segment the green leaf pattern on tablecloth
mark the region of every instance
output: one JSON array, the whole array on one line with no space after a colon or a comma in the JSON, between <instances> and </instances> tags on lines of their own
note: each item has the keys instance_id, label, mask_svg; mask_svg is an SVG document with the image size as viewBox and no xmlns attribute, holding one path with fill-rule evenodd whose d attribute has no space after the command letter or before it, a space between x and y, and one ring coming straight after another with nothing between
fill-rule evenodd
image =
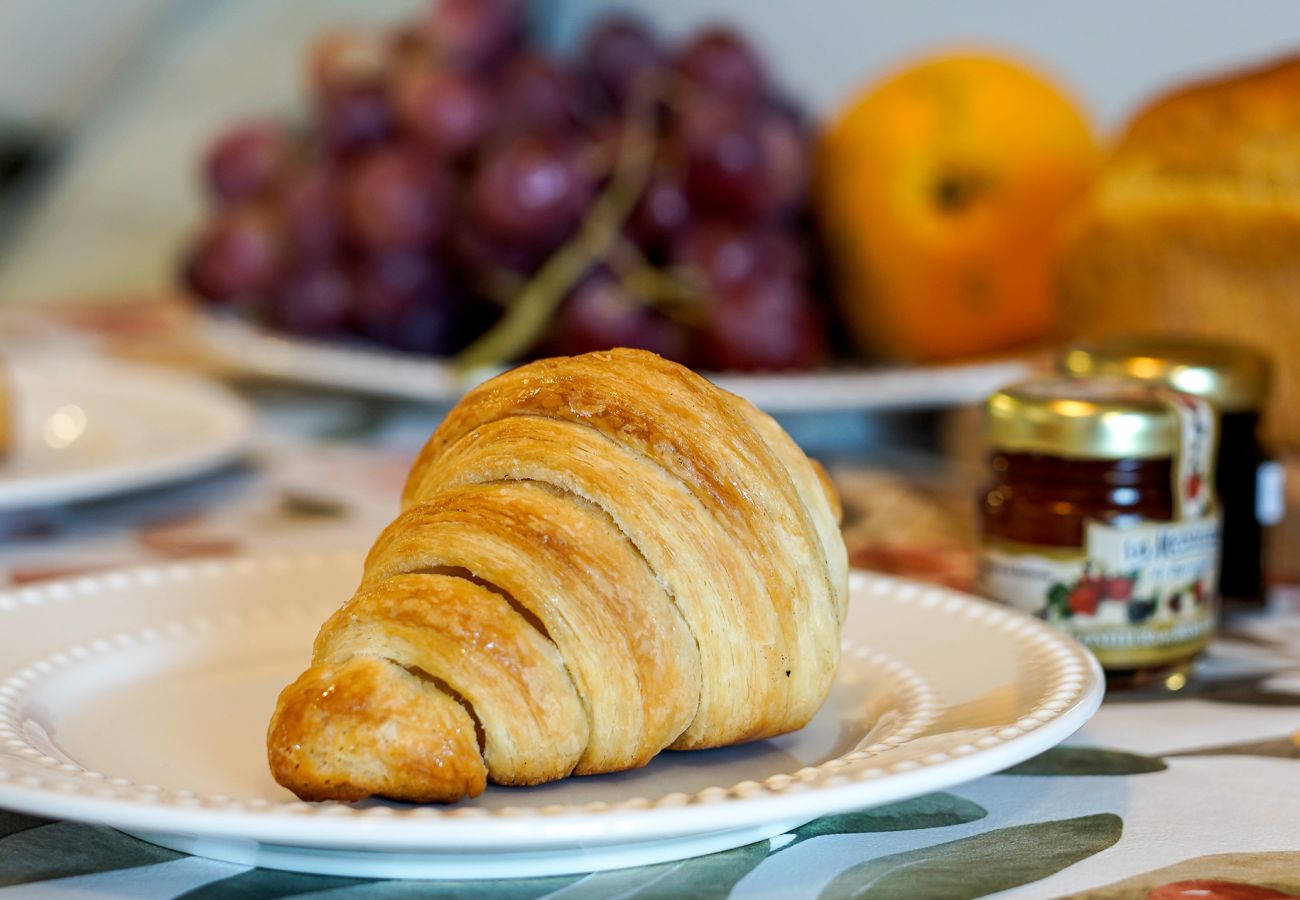
<instances>
[{"instance_id":1,"label":"green leaf pattern on tablecloth","mask_svg":"<svg viewBox=\"0 0 1300 900\"><path fill-rule=\"evenodd\" d=\"M1191 749L1165 754L1170 757L1213 756L1256 756L1300 760L1300 732L1295 735L1264 740L1237 742Z\"/></svg>"},{"instance_id":2,"label":"green leaf pattern on tablecloth","mask_svg":"<svg viewBox=\"0 0 1300 900\"><path fill-rule=\"evenodd\" d=\"M51 820L19 813L0 810L0 839L20 832L51 823Z\"/></svg>"},{"instance_id":3,"label":"green leaf pattern on tablecloth","mask_svg":"<svg viewBox=\"0 0 1300 900\"><path fill-rule=\"evenodd\" d=\"M614 872L592 877L565 895L564 900L598 900L607 896L634 897L638 900L668 900L688 896L696 900L725 900L737 883L769 856L770 841L763 841L751 845L703 857L636 870L636 884L620 885L618 881L628 878L627 874ZM988 813L977 804L951 794L937 793L865 811L821 818L796 829L776 853L781 853L800 843L820 836L926 829L966 824L985 817Z\"/></svg>"},{"instance_id":4,"label":"green leaf pattern on tablecloth","mask_svg":"<svg viewBox=\"0 0 1300 900\"><path fill-rule=\"evenodd\" d=\"M68 822L56 822L24 829L0 838L0 885L13 885L156 864L181 858L182 854L149 844L108 828Z\"/></svg>"},{"instance_id":5,"label":"green leaf pattern on tablecloth","mask_svg":"<svg viewBox=\"0 0 1300 900\"><path fill-rule=\"evenodd\" d=\"M864 834L951 827L978 821L988 814L980 805L952 794L938 793L868 810L818 819L792 831L774 852L768 840L696 859L590 875L496 881L380 881L253 869L208 884L183 895L190 900L230 896L248 900L283 897L361 898L454 897L536 900L561 890L564 900L592 900L609 896L654 900L687 896L704 900L721 900L762 863L805 841L829 835ZM1112 813L1010 827L865 861L837 875L823 891L821 900L861 897L976 897L1043 879L1115 844L1122 832L1122 821ZM107 829L0 812L0 869L5 883L17 884L148 865L179 859L179 855ZM1002 773L1020 776L1129 776L1158 772L1168 768L1160 758L1103 748L1057 747ZM1289 737L1275 741L1228 745L1170 755L1246 752L1278 756L1296 751ZM1108 893L1095 896L1120 897L1126 893Z\"/></svg>"},{"instance_id":6,"label":"green leaf pattern on tablecloth","mask_svg":"<svg viewBox=\"0 0 1300 900\"><path fill-rule=\"evenodd\" d=\"M739 881L770 855L770 842L765 840L750 845L701 857L629 870L613 871L590 876L563 895L563 900L600 900L615 896L638 900L653 900L688 897L694 900L725 900Z\"/></svg>"},{"instance_id":7,"label":"green leaf pattern on tablecloth","mask_svg":"<svg viewBox=\"0 0 1300 900\"><path fill-rule=\"evenodd\" d=\"M234 876L209 883L181 895L177 900L217 900L221 898L236 897L240 900L272 900L283 897L296 897L322 891L328 891L360 885L365 886L374 884L374 880L319 875L264 869L251 869Z\"/></svg>"},{"instance_id":8,"label":"green leaf pattern on tablecloth","mask_svg":"<svg viewBox=\"0 0 1300 900\"><path fill-rule=\"evenodd\" d=\"M737 883L772 854L770 841L760 842L699 858L584 876L568 876L503 881L387 882L254 870L214 882L183 896L188 900L233 896L246 900L289 896L308 897L319 892L334 900L352 897L506 898L510 900L532 900L564 888L563 900L600 900L612 896L650 900L690 897L694 900L725 900ZM807 840L829 835L916 830L968 824L987 816L985 808L952 794L937 793L860 812L822 818L794 830L776 854Z\"/></svg>"},{"instance_id":9,"label":"green leaf pattern on tablecloth","mask_svg":"<svg viewBox=\"0 0 1300 900\"><path fill-rule=\"evenodd\" d=\"M863 811L821 818L802 826L794 832L796 842L819 836L833 834L886 832L944 827L970 823L986 817L987 811L977 804L949 793L935 793L905 801L886 805Z\"/></svg>"},{"instance_id":10,"label":"green leaf pattern on tablecloth","mask_svg":"<svg viewBox=\"0 0 1300 900\"><path fill-rule=\"evenodd\" d=\"M1278 690L1265 686L1273 673L1257 676L1194 681L1183 691L1171 699L1176 700L1205 700L1224 703L1280 707L1300 707L1300 693Z\"/></svg>"},{"instance_id":11,"label":"green leaf pattern on tablecloth","mask_svg":"<svg viewBox=\"0 0 1300 900\"><path fill-rule=\"evenodd\" d=\"M999 829L971 837L865 861L836 876L819 896L819 900L845 900L868 897L878 900L925 898L940 900L979 897L1043 879L1115 844L1122 834L1122 820L1114 814L1102 814Z\"/></svg>"},{"instance_id":12,"label":"green leaf pattern on tablecloth","mask_svg":"<svg viewBox=\"0 0 1300 900\"><path fill-rule=\"evenodd\" d=\"M427 881L397 881L381 882L321 895L321 900L373 900L473 900L533 900L547 896L584 877L579 875L546 878L499 881L452 881L431 883Z\"/></svg>"},{"instance_id":13,"label":"green leaf pattern on tablecloth","mask_svg":"<svg viewBox=\"0 0 1300 900\"><path fill-rule=\"evenodd\" d=\"M1120 776L1152 773L1167 770L1167 765L1159 758L1117 750L1084 747L1060 746L1049 750L1024 762L1005 770L1000 774L1019 776Z\"/></svg>"},{"instance_id":14,"label":"green leaf pattern on tablecloth","mask_svg":"<svg viewBox=\"0 0 1300 900\"><path fill-rule=\"evenodd\" d=\"M293 897L299 900L314 898L333 900L404 900L426 900L535 900L553 893L582 878L576 875L510 880L386 881L318 876L262 870L254 870L238 876L215 882L185 896L186 900L198 898L235 898L239 900L269 900L280 897Z\"/></svg>"}]
</instances>

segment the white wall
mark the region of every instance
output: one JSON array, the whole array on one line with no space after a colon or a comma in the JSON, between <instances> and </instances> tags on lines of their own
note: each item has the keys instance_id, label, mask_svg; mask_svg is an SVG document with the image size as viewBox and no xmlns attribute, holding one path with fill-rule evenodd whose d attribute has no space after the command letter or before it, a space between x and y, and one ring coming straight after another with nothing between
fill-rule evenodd
<instances>
[{"instance_id":1,"label":"white wall","mask_svg":"<svg viewBox=\"0 0 1300 900\"><path fill-rule=\"evenodd\" d=\"M121 5L156 3L160 12L144 24L100 93L85 104L59 173L0 257L0 303L108 297L167 291L173 286L178 256L200 215L202 205L197 176L200 155L216 132L239 117L302 112L303 59L312 38L325 25L400 20L421 2L412 0L110 0ZM79 40L64 37L58 28L46 30L45 52L70 71L79 68ZM102 0L42 0L58 10L62 30L76 32L82 21L77 12L91 10ZM4 79L20 60L0 57L0 79ZM104 19L87 15L86 28L104 27Z\"/></svg>"},{"instance_id":2,"label":"white wall","mask_svg":"<svg viewBox=\"0 0 1300 900\"><path fill-rule=\"evenodd\" d=\"M47 127L56 127L76 112L94 91L97 80L117 61L123 49L167 0L99 0L77 3L42 0L3 0L0 4L0 119Z\"/></svg>"},{"instance_id":3,"label":"white wall","mask_svg":"<svg viewBox=\"0 0 1300 900\"><path fill-rule=\"evenodd\" d=\"M820 110L839 106L864 81L920 52L971 45L1009 50L1045 68L1076 93L1101 124L1116 126L1143 97L1185 78L1300 50L1300 2L1293 0L918 0L648 0L631 4L673 34L716 18L740 22L769 56L781 79ZM558 41L571 43L582 21L598 11L628 5L618 0L559 0Z\"/></svg>"}]
</instances>

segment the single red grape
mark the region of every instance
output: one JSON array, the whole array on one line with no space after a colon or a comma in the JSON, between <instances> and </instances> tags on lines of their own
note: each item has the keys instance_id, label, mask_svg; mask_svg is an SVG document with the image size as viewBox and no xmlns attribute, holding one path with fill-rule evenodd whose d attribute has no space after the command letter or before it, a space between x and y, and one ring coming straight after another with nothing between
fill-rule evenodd
<instances>
[{"instance_id":1,"label":"single red grape","mask_svg":"<svg viewBox=\"0 0 1300 900\"><path fill-rule=\"evenodd\" d=\"M473 321L474 314L483 311L480 307L469 308L470 301L455 291L446 296L438 297L427 295L408 309L402 320L400 333L389 345L409 352L435 356L448 356L461 349L487 328Z\"/></svg>"},{"instance_id":2,"label":"single red grape","mask_svg":"<svg viewBox=\"0 0 1300 900\"><path fill-rule=\"evenodd\" d=\"M487 133L494 117L493 101L490 95L478 82L463 73L427 61L406 66L395 77L393 83L393 103L400 126L415 140L438 156L447 159L459 159L475 149Z\"/></svg>"},{"instance_id":3,"label":"single red grape","mask_svg":"<svg viewBox=\"0 0 1300 900\"><path fill-rule=\"evenodd\" d=\"M411 303L414 298L426 293L436 293L445 287L446 277L441 263L433 256L427 253L399 252L367 254L358 261L355 272L359 322L380 325L394 312Z\"/></svg>"},{"instance_id":4,"label":"single red grape","mask_svg":"<svg viewBox=\"0 0 1300 900\"><path fill-rule=\"evenodd\" d=\"M546 349L555 354L572 355L618 347L631 347L649 350L684 364L690 364L691 340L683 328L637 300L609 275L597 272L583 280L565 301L554 324Z\"/></svg>"},{"instance_id":5,"label":"single red grape","mask_svg":"<svg viewBox=\"0 0 1300 900\"><path fill-rule=\"evenodd\" d=\"M317 97L315 115L319 131L326 147L335 155L348 156L387 140L392 131L393 117L387 90L383 83L359 83L336 86L324 91Z\"/></svg>"},{"instance_id":6,"label":"single red grape","mask_svg":"<svg viewBox=\"0 0 1300 900\"><path fill-rule=\"evenodd\" d=\"M732 29L721 27L713 27L700 32L683 48L676 62L677 70L690 87L726 103L741 107L752 107L762 100L766 93L766 76L757 54L744 38Z\"/></svg>"},{"instance_id":7,"label":"single red grape","mask_svg":"<svg viewBox=\"0 0 1300 900\"><path fill-rule=\"evenodd\" d=\"M518 242L536 246L551 246L571 232L592 197L592 186L580 168L575 146L567 143L541 140L535 137L522 137L499 145L483 158L469 189L469 213L491 236L510 242Z\"/></svg>"},{"instance_id":8,"label":"single red grape","mask_svg":"<svg viewBox=\"0 0 1300 900\"><path fill-rule=\"evenodd\" d=\"M739 226L723 222L704 222L685 231L673 246L671 257L674 264L692 270L711 290L728 291L746 282L761 279L773 279L802 282L808 277L808 262L806 252L801 242L792 236L770 230Z\"/></svg>"},{"instance_id":9,"label":"single red grape","mask_svg":"<svg viewBox=\"0 0 1300 900\"><path fill-rule=\"evenodd\" d=\"M425 328L432 321L430 316L418 311L422 307L438 308L447 292L447 282L440 264L428 254L399 252L365 256L358 264L354 273L357 302L355 317L358 329L363 335L384 344L405 349L415 349L413 345L425 343L426 336L412 332L413 321Z\"/></svg>"},{"instance_id":10,"label":"single red grape","mask_svg":"<svg viewBox=\"0 0 1300 900\"><path fill-rule=\"evenodd\" d=\"M220 301L257 294L267 289L276 278L282 259L281 236L272 218L254 207L235 207L221 212L205 227L192 251L186 270L186 278L190 286L198 295L209 300Z\"/></svg>"},{"instance_id":11,"label":"single red grape","mask_svg":"<svg viewBox=\"0 0 1300 900\"><path fill-rule=\"evenodd\" d=\"M640 246L653 252L668 248L676 238L685 231L691 221L691 207L681 180L676 174L661 169L653 175L631 216L628 227L629 233Z\"/></svg>"},{"instance_id":12,"label":"single red grape","mask_svg":"<svg viewBox=\"0 0 1300 900\"><path fill-rule=\"evenodd\" d=\"M318 259L333 254L341 244L342 227L337 176L333 169L318 162L296 172L286 178L277 196L277 207L289 251L297 258Z\"/></svg>"},{"instance_id":13,"label":"single red grape","mask_svg":"<svg viewBox=\"0 0 1300 900\"><path fill-rule=\"evenodd\" d=\"M788 218L806 207L811 177L810 137L796 113L790 109L774 106L763 111L759 121L759 136L764 159L766 214L773 219Z\"/></svg>"},{"instance_id":14,"label":"single red grape","mask_svg":"<svg viewBox=\"0 0 1300 900\"><path fill-rule=\"evenodd\" d=\"M560 138L572 133L577 123L577 112L580 95L579 87L571 73L560 64L540 54L528 53L515 58L505 71L498 90L499 118L502 129L508 133L538 134Z\"/></svg>"},{"instance_id":15,"label":"single red grape","mask_svg":"<svg viewBox=\"0 0 1300 900\"><path fill-rule=\"evenodd\" d=\"M824 361L827 351L824 327L818 310L804 287L788 279L757 279L745 282L729 290L716 292L708 301L708 322L701 337L703 364L710 368L725 370L798 370L812 368Z\"/></svg>"},{"instance_id":16,"label":"single red grape","mask_svg":"<svg viewBox=\"0 0 1300 900\"><path fill-rule=\"evenodd\" d=\"M277 285L270 303L271 318L274 324L292 333L315 337L332 337L346 333L351 324L355 301L352 286L345 272L337 266L327 263L323 265L310 265L297 268L283 277Z\"/></svg>"},{"instance_id":17,"label":"single red grape","mask_svg":"<svg viewBox=\"0 0 1300 900\"><path fill-rule=\"evenodd\" d=\"M453 353L488 327L497 314L489 305L476 301L454 285L437 259L424 254L385 254L363 258L358 264L355 279L358 301L357 319L359 330L373 340L408 352L441 355Z\"/></svg>"},{"instance_id":18,"label":"single red grape","mask_svg":"<svg viewBox=\"0 0 1300 900\"><path fill-rule=\"evenodd\" d=\"M518 0L438 0L430 11L425 24L441 58L454 66L481 73L492 72L522 43L524 27L524 4Z\"/></svg>"},{"instance_id":19,"label":"single red grape","mask_svg":"<svg viewBox=\"0 0 1300 900\"><path fill-rule=\"evenodd\" d=\"M448 242L452 260L471 283L488 275L494 270L512 274L521 278L529 276L543 264L550 252L550 247L533 245L523 242L506 240L487 233L474 222L459 223L450 236Z\"/></svg>"},{"instance_id":20,"label":"single red grape","mask_svg":"<svg viewBox=\"0 0 1300 900\"><path fill-rule=\"evenodd\" d=\"M678 137L685 162L685 185L692 206L704 212L749 221L765 210L767 202L767 161L764 145L754 117L727 105L697 97L683 112L678 125Z\"/></svg>"},{"instance_id":21,"label":"single red grape","mask_svg":"<svg viewBox=\"0 0 1300 900\"><path fill-rule=\"evenodd\" d=\"M649 27L641 19L625 14L615 14L603 18L587 32L582 55L591 78L604 95L617 106L623 106L639 85L657 76L665 66L664 55Z\"/></svg>"},{"instance_id":22,"label":"single red grape","mask_svg":"<svg viewBox=\"0 0 1300 900\"><path fill-rule=\"evenodd\" d=\"M205 164L208 184L213 195L223 202L236 202L254 198L270 189L285 169L292 153L292 143L285 129L276 122L254 121L241 124L220 135L208 151Z\"/></svg>"},{"instance_id":23,"label":"single red grape","mask_svg":"<svg viewBox=\"0 0 1300 900\"><path fill-rule=\"evenodd\" d=\"M389 146L375 151L357 162L347 176L344 191L344 207L348 233L360 244L366 247L389 250L415 250L429 247L441 238L449 225L452 188L445 172L428 161L398 146Z\"/></svg>"}]
</instances>

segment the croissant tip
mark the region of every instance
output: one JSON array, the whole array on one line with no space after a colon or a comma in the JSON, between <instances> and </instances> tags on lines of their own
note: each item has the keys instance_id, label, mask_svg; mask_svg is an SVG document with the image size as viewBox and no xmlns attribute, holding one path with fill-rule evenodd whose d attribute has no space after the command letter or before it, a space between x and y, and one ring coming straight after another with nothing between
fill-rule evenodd
<instances>
[{"instance_id":1,"label":"croissant tip","mask_svg":"<svg viewBox=\"0 0 1300 900\"><path fill-rule=\"evenodd\" d=\"M450 802L482 793L487 779L472 723L458 704L388 660L358 656L340 665L313 666L281 693L268 733L268 760L275 780L304 800L357 801L374 795L413 802Z\"/></svg>"}]
</instances>

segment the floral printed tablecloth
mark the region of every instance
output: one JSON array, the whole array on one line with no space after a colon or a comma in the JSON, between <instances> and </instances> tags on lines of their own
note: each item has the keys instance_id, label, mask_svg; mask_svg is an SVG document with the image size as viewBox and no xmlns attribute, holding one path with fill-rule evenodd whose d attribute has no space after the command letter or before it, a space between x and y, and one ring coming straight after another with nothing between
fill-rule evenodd
<instances>
[{"instance_id":1,"label":"floral printed tablecloth","mask_svg":"<svg viewBox=\"0 0 1300 900\"><path fill-rule=\"evenodd\" d=\"M1300 896L1300 604L1280 590L1270 611L1231 622L1193 685L1173 699L1109 700L1092 722L1066 745L1004 773L893 806L819 820L777 838L701 859L591 875L493 882L380 882L259 870L180 855L103 828L0 811L0 897L454 897L563 898L974 897L1005 892L1008 897L1185 898ZM160 559L341 546L363 548L395 511L395 498L410 457L434 424L434 412L419 407L277 389L254 392L262 416L255 451L245 464L187 485L71 507L0 517L0 584L20 584L90 569ZM845 531L857 563L963 585L971 569L959 507L941 492L864 463L841 463L836 471L849 511Z\"/></svg>"}]
</instances>

